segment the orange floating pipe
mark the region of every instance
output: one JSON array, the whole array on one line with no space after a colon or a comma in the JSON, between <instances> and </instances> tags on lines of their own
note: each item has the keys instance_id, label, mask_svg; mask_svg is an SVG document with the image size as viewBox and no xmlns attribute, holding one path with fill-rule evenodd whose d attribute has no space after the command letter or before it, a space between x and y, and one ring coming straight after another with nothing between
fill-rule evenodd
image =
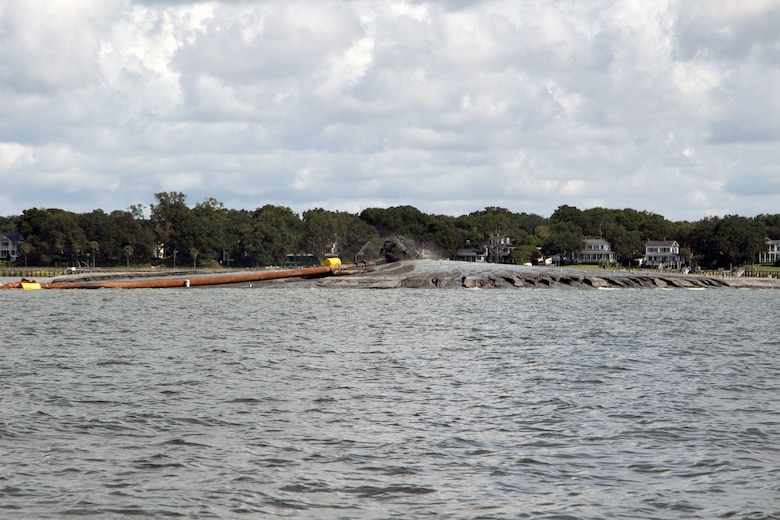
<instances>
[{"instance_id":1,"label":"orange floating pipe","mask_svg":"<svg viewBox=\"0 0 780 520\"><path fill-rule=\"evenodd\" d=\"M71 282L40 283L41 289L82 289L123 288L127 289L140 288L170 288L204 286L229 284L299 277L321 277L333 274L337 271L341 271L341 266L317 266L315 267L246 273L218 275L136 280L111 281Z\"/></svg>"}]
</instances>

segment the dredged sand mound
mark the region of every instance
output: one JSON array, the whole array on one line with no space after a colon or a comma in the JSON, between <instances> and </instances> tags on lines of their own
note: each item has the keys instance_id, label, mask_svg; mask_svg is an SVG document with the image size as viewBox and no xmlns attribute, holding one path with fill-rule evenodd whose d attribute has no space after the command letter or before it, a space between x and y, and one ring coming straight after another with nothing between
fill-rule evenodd
<instances>
[{"instance_id":1,"label":"dredged sand mound","mask_svg":"<svg viewBox=\"0 0 780 520\"><path fill-rule=\"evenodd\" d=\"M780 280L772 278L720 277L646 271L603 270L456 262L444 260L406 260L379 265L369 272L348 276L329 277L318 281L318 286L329 287L388 289L397 288L480 288L484 289L513 288L570 288L589 289L620 288L680 288L684 289L725 288L769 288L780 289Z\"/></svg>"}]
</instances>

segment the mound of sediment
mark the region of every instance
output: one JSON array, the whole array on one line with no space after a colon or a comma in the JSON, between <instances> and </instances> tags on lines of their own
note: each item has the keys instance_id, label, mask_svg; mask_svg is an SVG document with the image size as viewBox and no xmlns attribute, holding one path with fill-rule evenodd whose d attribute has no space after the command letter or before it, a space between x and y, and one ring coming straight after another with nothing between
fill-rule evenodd
<instances>
[{"instance_id":1,"label":"mound of sediment","mask_svg":"<svg viewBox=\"0 0 780 520\"><path fill-rule=\"evenodd\" d=\"M343 277L326 278L318 282L321 286L334 287L377 288L477 288L486 289L519 288L604 289L610 288L639 289L679 288L684 289L709 288L780 288L780 279L716 277L643 271L639 272L616 270L591 270L530 266L467 263L443 260L407 260L378 266L372 272Z\"/></svg>"},{"instance_id":2,"label":"mound of sediment","mask_svg":"<svg viewBox=\"0 0 780 520\"><path fill-rule=\"evenodd\" d=\"M419 254L416 243L413 241L401 236L396 236L386 239L380 251L380 257L384 262L391 263L419 258Z\"/></svg>"}]
</instances>

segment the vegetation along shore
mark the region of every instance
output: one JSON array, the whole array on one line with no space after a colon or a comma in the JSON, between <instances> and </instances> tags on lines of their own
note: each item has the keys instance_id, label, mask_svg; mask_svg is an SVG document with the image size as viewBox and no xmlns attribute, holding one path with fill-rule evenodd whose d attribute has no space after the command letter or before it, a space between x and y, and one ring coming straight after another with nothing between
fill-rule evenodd
<instances>
[{"instance_id":1,"label":"vegetation along shore","mask_svg":"<svg viewBox=\"0 0 780 520\"><path fill-rule=\"evenodd\" d=\"M153 203L107 213L100 209L81 214L53 208L31 208L21 215L0 217L0 238L5 237L0 253L0 267L105 268L116 267L135 268L166 267L173 268L250 268L285 265L308 265L320 263L328 255L337 255L345 262L377 259L388 236L402 236L414 242L422 258L456 258L466 249L476 253L482 261L496 263L565 265L578 261L577 252L588 238L599 238L610 246L606 267L639 267L648 241L674 241L679 247L680 264L691 270L728 269L762 262L764 268L780 267L776 256L766 256L768 240L780 240L780 214L745 217L733 215L707 217L695 222L673 222L655 213L631 209L579 208L562 205L549 217L492 207L460 216L428 215L413 207L368 208L357 214L313 208L299 215L289 208L267 204L252 211L230 209L212 198L190 205L182 192L155 193Z\"/></svg>"}]
</instances>

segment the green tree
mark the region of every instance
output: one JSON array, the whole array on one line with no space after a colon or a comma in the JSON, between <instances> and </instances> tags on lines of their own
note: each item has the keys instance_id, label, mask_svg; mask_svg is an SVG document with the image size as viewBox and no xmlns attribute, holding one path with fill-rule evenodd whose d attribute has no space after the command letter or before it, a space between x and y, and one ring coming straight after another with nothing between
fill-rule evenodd
<instances>
[{"instance_id":1,"label":"green tree","mask_svg":"<svg viewBox=\"0 0 780 520\"><path fill-rule=\"evenodd\" d=\"M447 258L454 257L458 249L464 245L466 240L462 231L457 224L457 219L449 216L441 215L430 216L429 224L423 239L423 247L431 252L431 256L439 256Z\"/></svg>"},{"instance_id":2,"label":"green tree","mask_svg":"<svg viewBox=\"0 0 780 520\"><path fill-rule=\"evenodd\" d=\"M133 251L132 255L139 259L151 259L154 249L155 235L150 222L144 218L142 212L126 211L117 210L109 214L109 218L117 234L116 238L112 242L116 244L125 244L122 248L121 252L124 257L124 246L129 246Z\"/></svg>"},{"instance_id":3,"label":"green tree","mask_svg":"<svg viewBox=\"0 0 780 520\"><path fill-rule=\"evenodd\" d=\"M186 204L186 195L179 192L162 192L154 195L157 204L150 204L151 223L156 236L156 241L162 245L165 257L172 256L173 252L181 249L186 250L194 246L192 242L195 229L192 212Z\"/></svg>"},{"instance_id":4,"label":"green tree","mask_svg":"<svg viewBox=\"0 0 780 520\"><path fill-rule=\"evenodd\" d=\"M522 245L517 247L512 251L511 256L514 263L520 265L527 263L535 263L540 257L540 253L536 246L530 245Z\"/></svg>"},{"instance_id":5,"label":"green tree","mask_svg":"<svg viewBox=\"0 0 780 520\"><path fill-rule=\"evenodd\" d=\"M303 245L305 250L319 256L339 250L343 244L344 238L346 234L346 229L342 221L338 218L336 213L319 208L312 210L308 210L303 213Z\"/></svg>"},{"instance_id":6,"label":"green tree","mask_svg":"<svg viewBox=\"0 0 780 520\"><path fill-rule=\"evenodd\" d=\"M367 208L361 212L360 218L368 224L374 227L381 236L386 237L392 235L403 235L413 239L419 240L423 238L429 225L429 216L424 214L414 207L406 205L406 206L391 207L386 209L376 208Z\"/></svg>"},{"instance_id":7,"label":"green tree","mask_svg":"<svg viewBox=\"0 0 780 520\"><path fill-rule=\"evenodd\" d=\"M0 232L15 232L15 226L14 221L10 218L0 216Z\"/></svg>"},{"instance_id":8,"label":"green tree","mask_svg":"<svg viewBox=\"0 0 780 520\"><path fill-rule=\"evenodd\" d=\"M603 229L603 238L610 243L615 254L618 263L626 266L631 265L634 260L642 256L645 250L645 243L641 238L638 230L627 231L623 226L613 222L606 225Z\"/></svg>"},{"instance_id":9,"label":"green tree","mask_svg":"<svg viewBox=\"0 0 780 520\"><path fill-rule=\"evenodd\" d=\"M715 267L718 263L720 256L719 246L716 241L715 236L715 232L716 226L720 219L716 216L703 219L695 223L688 238L692 252L691 264L706 267Z\"/></svg>"},{"instance_id":10,"label":"green tree","mask_svg":"<svg viewBox=\"0 0 780 520\"><path fill-rule=\"evenodd\" d=\"M710 217L697 222L691 236L693 254L695 261L704 266L713 267L731 267L757 261L758 255L765 248L766 226L761 220L732 215L728 215L723 218L715 217Z\"/></svg>"},{"instance_id":11,"label":"green tree","mask_svg":"<svg viewBox=\"0 0 780 520\"><path fill-rule=\"evenodd\" d=\"M513 213L507 209L498 207L487 207L483 211L473 212L468 216L477 233L471 235L468 239L477 243L485 243L492 236L506 236L510 238L513 244L533 244L534 242L531 237L533 230L540 221L529 215Z\"/></svg>"},{"instance_id":12,"label":"green tree","mask_svg":"<svg viewBox=\"0 0 780 520\"><path fill-rule=\"evenodd\" d=\"M674 232L674 225L669 221L660 215L647 212L642 212L644 220L640 226L639 230L642 237L647 240L672 240Z\"/></svg>"},{"instance_id":13,"label":"green tree","mask_svg":"<svg viewBox=\"0 0 780 520\"><path fill-rule=\"evenodd\" d=\"M761 214L756 217L757 221L763 223L766 228L767 234L767 238L771 239L776 240L780 239L780 214L768 215L770 214Z\"/></svg>"},{"instance_id":14,"label":"green tree","mask_svg":"<svg viewBox=\"0 0 780 520\"><path fill-rule=\"evenodd\" d=\"M549 225L543 224L537 226L534 230L533 234L539 242L539 245L545 241L548 238L551 231Z\"/></svg>"},{"instance_id":15,"label":"green tree","mask_svg":"<svg viewBox=\"0 0 780 520\"><path fill-rule=\"evenodd\" d=\"M375 228L357 215L346 212L324 210L320 208L303 212L303 228L302 243L305 250L319 255L324 254L336 254L346 261L352 261L354 257L368 242L377 238L378 234ZM423 236L424 232L419 232L418 236Z\"/></svg>"},{"instance_id":16,"label":"green tree","mask_svg":"<svg viewBox=\"0 0 780 520\"><path fill-rule=\"evenodd\" d=\"M766 227L763 223L757 220L729 214L717 223L715 231L718 247L721 257L722 266L742 265L756 262L761 251L765 249Z\"/></svg>"},{"instance_id":17,"label":"green tree","mask_svg":"<svg viewBox=\"0 0 780 520\"><path fill-rule=\"evenodd\" d=\"M546 240L542 243L541 249L544 254L549 256L560 255L562 261L567 258L571 259L574 253L581 250L584 246L582 231L580 227L567 221L561 221L552 225L550 232Z\"/></svg>"},{"instance_id":18,"label":"green tree","mask_svg":"<svg viewBox=\"0 0 780 520\"><path fill-rule=\"evenodd\" d=\"M517 222L520 228L524 230L529 236L534 237L534 242L536 242L535 233L538 228L547 224L547 219L544 218L536 214L529 214L523 212L516 216ZM535 243L532 245L539 245L539 243Z\"/></svg>"},{"instance_id":19,"label":"green tree","mask_svg":"<svg viewBox=\"0 0 780 520\"><path fill-rule=\"evenodd\" d=\"M246 210L230 211L228 215L230 234L230 242L221 253L221 261L224 266L238 265L249 266L256 265L252 250L254 241L253 236L253 220L252 213Z\"/></svg>"},{"instance_id":20,"label":"green tree","mask_svg":"<svg viewBox=\"0 0 780 520\"><path fill-rule=\"evenodd\" d=\"M280 265L288 254L297 252L302 232L302 224L297 214L287 207L271 205L269 204L257 209L252 213L250 223L245 235L245 252L252 258L256 265Z\"/></svg>"},{"instance_id":21,"label":"green tree","mask_svg":"<svg viewBox=\"0 0 780 520\"><path fill-rule=\"evenodd\" d=\"M192 211L192 218L189 223L191 228L190 249L196 248L199 252L199 258L207 260L214 260L221 259L224 250L228 249L235 240L230 228L230 211L220 202L213 198L207 198L203 202L196 204Z\"/></svg>"},{"instance_id":22,"label":"green tree","mask_svg":"<svg viewBox=\"0 0 780 520\"><path fill-rule=\"evenodd\" d=\"M588 225L582 211L575 207L566 205L562 205L557 208L550 217L550 223L555 224L568 223L574 225L583 231Z\"/></svg>"},{"instance_id":23,"label":"green tree","mask_svg":"<svg viewBox=\"0 0 780 520\"><path fill-rule=\"evenodd\" d=\"M144 204L135 204L128 207L127 212L136 220L141 221L145 219L144 214Z\"/></svg>"},{"instance_id":24,"label":"green tree","mask_svg":"<svg viewBox=\"0 0 780 520\"><path fill-rule=\"evenodd\" d=\"M99 259L102 262L109 261L117 264L122 255L122 244L119 240L122 234L120 230L116 225L114 220L101 209L98 209L91 212L78 215L77 221L85 236L88 241L94 241L100 244L99 258L93 258L93 263Z\"/></svg>"},{"instance_id":25,"label":"green tree","mask_svg":"<svg viewBox=\"0 0 780 520\"><path fill-rule=\"evenodd\" d=\"M86 237L79 224L78 215L59 209L50 209L42 210L34 209L24 211L18 221L19 231L33 248L31 255L32 264L41 266L49 265L53 262L68 262L75 263L85 259L84 255L87 242Z\"/></svg>"},{"instance_id":26,"label":"green tree","mask_svg":"<svg viewBox=\"0 0 780 520\"><path fill-rule=\"evenodd\" d=\"M345 212L337 212L336 217L342 221L345 231L340 251L338 253L343 261L353 261L356 254L362 250L364 246L370 242L378 242L379 234L375 228L362 220L358 215Z\"/></svg>"},{"instance_id":27,"label":"green tree","mask_svg":"<svg viewBox=\"0 0 780 520\"><path fill-rule=\"evenodd\" d=\"M593 237L606 238L605 233L608 228L614 229L616 222L615 211L599 207L583 210L580 215L580 219L582 222L582 227L584 235Z\"/></svg>"}]
</instances>

